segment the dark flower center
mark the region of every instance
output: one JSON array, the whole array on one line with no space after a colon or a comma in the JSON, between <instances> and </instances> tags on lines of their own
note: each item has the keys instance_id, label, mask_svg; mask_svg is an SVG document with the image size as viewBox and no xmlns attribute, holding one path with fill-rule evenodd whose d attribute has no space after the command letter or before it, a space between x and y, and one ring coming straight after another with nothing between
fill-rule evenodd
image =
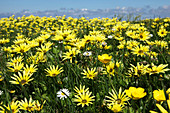
<instances>
[{"instance_id":1,"label":"dark flower center","mask_svg":"<svg viewBox=\"0 0 170 113\"><path fill-rule=\"evenodd\" d=\"M89 73L89 77L92 77L91 73L90 75Z\"/></svg>"},{"instance_id":2,"label":"dark flower center","mask_svg":"<svg viewBox=\"0 0 170 113\"><path fill-rule=\"evenodd\" d=\"M114 70L112 69L108 70L111 72Z\"/></svg>"},{"instance_id":3,"label":"dark flower center","mask_svg":"<svg viewBox=\"0 0 170 113\"><path fill-rule=\"evenodd\" d=\"M51 75L54 77L57 75L55 73Z\"/></svg>"},{"instance_id":4,"label":"dark flower center","mask_svg":"<svg viewBox=\"0 0 170 113\"><path fill-rule=\"evenodd\" d=\"M87 101L88 100L84 99L83 98L82 103L87 103Z\"/></svg>"},{"instance_id":5,"label":"dark flower center","mask_svg":"<svg viewBox=\"0 0 170 113\"><path fill-rule=\"evenodd\" d=\"M119 104L121 103L121 99L118 99L116 100L118 105Z\"/></svg>"},{"instance_id":6,"label":"dark flower center","mask_svg":"<svg viewBox=\"0 0 170 113\"><path fill-rule=\"evenodd\" d=\"M140 36L141 40L143 37L141 34Z\"/></svg>"},{"instance_id":7,"label":"dark flower center","mask_svg":"<svg viewBox=\"0 0 170 113\"><path fill-rule=\"evenodd\" d=\"M143 50L139 50L138 53L143 53Z\"/></svg>"},{"instance_id":8,"label":"dark flower center","mask_svg":"<svg viewBox=\"0 0 170 113\"><path fill-rule=\"evenodd\" d=\"M21 80L21 84L25 84L26 82L26 80Z\"/></svg>"},{"instance_id":9,"label":"dark flower center","mask_svg":"<svg viewBox=\"0 0 170 113\"><path fill-rule=\"evenodd\" d=\"M25 108L29 111L31 111L33 107L32 106L28 106Z\"/></svg>"},{"instance_id":10,"label":"dark flower center","mask_svg":"<svg viewBox=\"0 0 170 113\"><path fill-rule=\"evenodd\" d=\"M73 57L73 54L70 54L70 57Z\"/></svg>"}]
</instances>

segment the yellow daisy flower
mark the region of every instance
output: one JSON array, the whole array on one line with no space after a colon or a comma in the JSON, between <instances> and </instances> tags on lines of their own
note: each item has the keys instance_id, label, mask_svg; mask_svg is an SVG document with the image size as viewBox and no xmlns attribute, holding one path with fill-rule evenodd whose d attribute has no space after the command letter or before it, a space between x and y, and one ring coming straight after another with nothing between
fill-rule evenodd
<instances>
[{"instance_id":1,"label":"yellow daisy flower","mask_svg":"<svg viewBox=\"0 0 170 113\"><path fill-rule=\"evenodd\" d=\"M49 66L51 67L44 70L48 73L47 74L46 76L55 77L59 74L65 70L62 70L62 66L60 69L57 64L56 68L53 64L53 66Z\"/></svg>"},{"instance_id":2,"label":"yellow daisy flower","mask_svg":"<svg viewBox=\"0 0 170 113\"><path fill-rule=\"evenodd\" d=\"M30 77L34 74L26 73L24 70L22 75L19 71L17 76L15 73L13 78L12 76L11 78L15 81L8 81L11 82L13 84L19 84L23 85L28 84L28 82L32 81L34 79ZM31 78L31 79L30 80L30 78Z\"/></svg>"},{"instance_id":3,"label":"yellow daisy flower","mask_svg":"<svg viewBox=\"0 0 170 113\"><path fill-rule=\"evenodd\" d=\"M87 92L82 91L84 92L79 94L80 95L75 95L76 99L72 100L75 102L79 102L77 105L77 106L82 105L83 108L86 104L88 107L90 103L91 105L93 100L94 101L96 100L92 98L95 98L95 96L91 96L92 92L87 91Z\"/></svg>"}]
</instances>

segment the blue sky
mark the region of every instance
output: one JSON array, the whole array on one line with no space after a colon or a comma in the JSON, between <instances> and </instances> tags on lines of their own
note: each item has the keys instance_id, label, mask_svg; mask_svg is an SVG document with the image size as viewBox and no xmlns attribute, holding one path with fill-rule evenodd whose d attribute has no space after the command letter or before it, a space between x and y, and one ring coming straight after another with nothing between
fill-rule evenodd
<instances>
[{"instance_id":1,"label":"blue sky","mask_svg":"<svg viewBox=\"0 0 170 113\"><path fill-rule=\"evenodd\" d=\"M156 8L160 6L169 5L170 5L170 0L0 0L0 13L13 12L17 12L27 9L33 12L36 11L53 10L59 9L62 8L69 8L80 9L84 8L91 9L104 9L108 8L125 7L143 7L147 5L151 6L152 8Z\"/></svg>"}]
</instances>

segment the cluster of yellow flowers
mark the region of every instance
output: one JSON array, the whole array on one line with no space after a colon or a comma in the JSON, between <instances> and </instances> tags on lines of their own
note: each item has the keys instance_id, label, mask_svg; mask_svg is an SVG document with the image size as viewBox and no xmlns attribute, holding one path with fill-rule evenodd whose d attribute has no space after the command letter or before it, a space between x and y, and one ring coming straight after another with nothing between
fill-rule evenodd
<instances>
[{"instance_id":1,"label":"cluster of yellow flowers","mask_svg":"<svg viewBox=\"0 0 170 113\"><path fill-rule=\"evenodd\" d=\"M146 19L139 22L135 22L121 21L116 18L95 18L91 19L82 17L80 18L75 18L62 16L50 17L40 17L31 15L29 16L17 17L13 16L6 18L0 18L0 60L4 58L0 63L2 64L2 68L0 68L0 84L7 84L8 89L13 84L15 85L11 88L16 88L13 93L17 92L15 96L22 94L23 86L25 89L29 85L35 84L42 87L42 89L39 94L44 93L51 88L56 94L56 89L66 87L75 91L73 101L82 107L89 106L98 98L95 94L103 92L94 92L94 89L92 85L97 83L107 85L107 90L105 86L97 86L95 90L106 89L105 93L111 95L106 97L103 93L101 98L105 97L104 104L106 107L114 112L121 112L124 107L128 105L128 101L134 100L136 101L143 98L152 92L144 92L148 89L141 88L144 86L137 85L136 81L131 83L127 80L139 80L140 77L144 77L149 78L155 76L159 78L159 73L164 73L164 77L169 70L170 70L168 66L169 62L168 60L169 50L169 28L170 18L163 18L165 19L156 18L152 20ZM40 111L43 107L45 101L40 104L38 100L34 101L30 97L29 103L25 97L25 100L18 101L13 101L7 105L3 104L4 107L0 107L0 112L5 112L5 110L14 112L19 112L19 109L31 112L35 110ZM166 110L161 105L162 102L167 101L169 107L170 105L170 90L168 85L164 89L168 89L165 94L165 90L153 90L153 96L157 103L156 105L162 112ZM113 87L124 87L124 91L120 88L118 94L116 89L111 89L113 81L118 82L122 81L125 83ZM72 88L69 86L75 86L81 84L86 81L86 85L90 88L85 88L85 85L78 87ZM57 94L62 94L63 99L69 97L69 95L65 95L62 90ZM76 83L70 85L71 81ZM32 89L36 92L39 89ZM92 96L92 90L95 96ZM117 79L121 77L121 81ZM16 85L20 85L21 89ZM51 83L45 83L51 81ZM51 96L53 99L55 96ZM167 93L168 99L166 98Z\"/></svg>"},{"instance_id":2,"label":"cluster of yellow flowers","mask_svg":"<svg viewBox=\"0 0 170 113\"><path fill-rule=\"evenodd\" d=\"M9 106L4 105L4 107L1 107L0 105L0 109L3 109L1 110L0 111L2 113L10 112L15 113L19 112L19 110L24 110L30 112L35 111L33 110L40 111L41 111L42 107L43 109L43 105L44 105L46 101L44 101L41 105L38 100L34 101L34 99L33 101L31 97L29 100L29 101L25 98L24 100L18 101L12 101L12 102L7 105Z\"/></svg>"}]
</instances>

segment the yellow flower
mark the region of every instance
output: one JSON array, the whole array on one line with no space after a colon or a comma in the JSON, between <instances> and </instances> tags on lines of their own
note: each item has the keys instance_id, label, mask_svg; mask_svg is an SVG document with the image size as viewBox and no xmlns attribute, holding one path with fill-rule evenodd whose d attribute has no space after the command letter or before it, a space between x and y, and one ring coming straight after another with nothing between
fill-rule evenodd
<instances>
[{"instance_id":1,"label":"yellow flower","mask_svg":"<svg viewBox=\"0 0 170 113\"><path fill-rule=\"evenodd\" d=\"M19 111L19 101L14 102L13 100L10 104L10 106L8 103L8 106L4 105L5 108L10 112L11 111L13 113L18 113ZM0 111L0 113L7 113L5 109L4 108L0 106L0 109L3 109L1 110Z\"/></svg>"},{"instance_id":2,"label":"yellow flower","mask_svg":"<svg viewBox=\"0 0 170 113\"><path fill-rule=\"evenodd\" d=\"M65 70L62 70L62 66L60 69L57 64L56 68L53 64L53 66L49 66L51 67L44 70L47 71L47 75L45 76L55 77L59 74Z\"/></svg>"},{"instance_id":3,"label":"yellow flower","mask_svg":"<svg viewBox=\"0 0 170 113\"><path fill-rule=\"evenodd\" d=\"M55 35L52 39L52 40L61 41L64 39L62 35Z\"/></svg>"},{"instance_id":4,"label":"yellow flower","mask_svg":"<svg viewBox=\"0 0 170 113\"><path fill-rule=\"evenodd\" d=\"M148 69L149 65L144 66L143 63L141 66L138 61L136 68L133 64L129 64L132 66L128 72L130 72L128 74L130 77L135 76L135 77L139 77L146 74L147 72L147 67Z\"/></svg>"},{"instance_id":5,"label":"yellow flower","mask_svg":"<svg viewBox=\"0 0 170 113\"><path fill-rule=\"evenodd\" d=\"M169 89L165 92L168 94L170 100L170 88L167 88Z\"/></svg>"},{"instance_id":6,"label":"yellow flower","mask_svg":"<svg viewBox=\"0 0 170 113\"><path fill-rule=\"evenodd\" d=\"M160 64L159 66L155 66L152 62L152 64L151 68L147 68L147 70L150 76L152 74L165 73L165 71L169 71L170 69L166 68L167 69L163 69L169 65L167 64L163 65L165 64Z\"/></svg>"},{"instance_id":7,"label":"yellow flower","mask_svg":"<svg viewBox=\"0 0 170 113\"><path fill-rule=\"evenodd\" d=\"M33 75L29 73L27 73L24 71L23 70L23 75L19 72L18 71L18 75L14 74L14 77L10 77L15 81L8 81L11 82L13 84L19 84L23 85L28 84L28 82L32 81L34 79L30 77ZM30 78L31 78L31 79L30 80Z\"/></svg>"},{"instance_id":8,"label":"yellow flower","mask_svg":"<svg viewBox=\"0 0 170 113\"><path fill-rule=\"evenodd\" d=\"M25 101L21 100L20 105L20 109L30 111L28 112L34 111L35 105L35 101L32 100L32 98L30 98L29 103L25 97Z\"/></svg>"},{"instance_id":9,"label":"yellow flower","mask_svg":"<svg viewBox=\"0 0 170 113\"><path fill-rule=\"evenodd\" d=\"M23 60L23 56L19 56L19 57L12 59L11 60L12 63L22 62Z\"/></svg>"},{"instance_id":10,"label":"yellow flower","mask_svg":"<svg viewBox=\"0 0 170 113\"><path fill-rule=\"evenodd\" d=\"M4 39L0 39L0 44L4 44L10 42L10 39L8 39L2 38Z\"/></svg>"},{"instance_id":11,"label":"yellow flower","mask_svg":"<svg viewBox=\"0 0 170 113\"><path fill-rule=\"evenodd\" d=\"M0 73L0 81L3 81L4 77L1 76L2 74L1 70Z\"/></svg>"},{"instance_id":12,"label":"yellow flower","mask_svg":"<svg viewBox=\"0 0 170 113\"><path fill-rule=\"evenodd\" d=\"M158 89L160 90L155 90L153 91L153 95L154 99L158 101L158 102L163 101L167 100L166 99L164 92L164 90L162 90Z\"/></svg>"},{"instance_id":13,"label":"yellow flower","mask_svg":"<svg viewBox=\"0 0 170 113\"><path fill-rule=\"evenodd\" d=\"M45 53L51 49L50 46L42 45L41 44L41 48L37 48L38 53L39 52L41 52Z\"/></svg>"},{"instance_id":14,"label":"yellow flower","mask_svg":"<svg viewBox=\"0 0 170 113\"><path fill-rule=\"evenodd\" d=\"M14 47L14 52L21 53L23 53L29 51L31 47L29 47L31 46L25 43L21 43L23 44L17 45Z\"/></svg>"},{"instance_id":15,"label":"yellow flower","mask_svg":"<svg viewBox=\"0 0 170 113\"><path fill-rule=\"evenodd\" d=\"M73 48L68 50L70 51L63 54L65 55L62 57L64 57L63 61L67 59L70 59L70 63L72 63L72 60L74 56L75 58L77 54L81 52L75 48Z\"/></svg>"},{"instance_id":16,"label":"yellow flower","mask_svg":"<svg viewBox=\"0 0 170 113\"><path fill-rule=\"evenodd\" d=\"M31 64L30 67L26 64L26 67L24 67L24 71L27 73L33 74L31 73L37 72L35 71L39 68L37 68L36 69L37 65L34 66L34 64Z\"/></svg>"},{"instance_id":17,"label":"yellow flower","mask_svg":"<svg viewBox=\"0 0 170 113\"><path fill-rule=\"evenodd\" d=\"M107 107L111 110L116 113L119 112L121 112L123 107L123 105L119 104L115 103L117 104L108 104Z\"/></svg>"},{"instance_id":18,"label":"yellow flower","mask_svg":"<svg viewBox=\"0 0 170 113\"><path fill-rule=\"evenodd\" d=\"M130 89L125 90L126 94L131 98L135 100L137 100L143 98L145 95L146 97L146 92L144 92L144 88L138 87L139 88L133 87L128 88Z\"/></svg>"},{"instance_id":19,"label":"yellow flower","mask_svg":"<svg viewBox=\"0 0 170 113\"><path fill-rule=\"evenodd\" d=\"M95 76L96 78L97 72L95 72L96 70L96 68L92 69L94 68L89 69L88 67L86 72L86 70L83 70L84 73L80 73L87 76L84 76L84 78L93 79Z\"/></svg>"},{"instance_id":20,"label":"yellow flower","mask_svg":"<svg viewBox=\"0 0 170 113\"><path fill-rule=\"evenodd\" d=\"M115 68L115 63L114 62L110 62L109 65L106 66L106 71L103 71L104 74L108 74L114 76Z\"/></svg>"},{"instance_id":21,"label":"yellow flower","mask_svg":"<svg viewBox=\"0 0 170 113\"><path fill-rule=\"evenodd\" d=\"M111 61L112 56L110 56L107 54L101 54L103 55L98 55L98 60L103 63L105 64Z\"/></svg>"},{"instance_id":22,"label":"yellow flower","mask_svg":"<svg viewBox=\"0 0 170 113\"><path fill-rule=\"evenodd\" d=\"M126 101L127 101L131 98L127 97L127 95L126 95L124 90L122 93L122 88L120 86L119 93L117 93L115 89L113 89L111 90L113 91L108 93L112 96L111 97L107 96L105 97L109 99L105 101L110 103L108 104L114 104L112 105L116 104L123 105L127 104Z\"/></svg>"},{"instance_id":23,"label":"yellow flower","mask_svg":"<svg viewBox=\"0 0 170 113\"><path fill-rule=\"evenodd\" d=\"M156 104L156 105L161 112L162 113L168 113L168 111L163 108L160 104ZM167 100L167 102L169 110L170 110L170 100ZM148 112L153 113L159 113L151 110Z\"/></svg>"},{"instance_id":24,"label":"yellow flower","mask_svg":"<svg viewBox=\"0 0 170 113\"><path fill-rule=\"evenodd\" d=\"M37 111L41 111L41 108L42 110L44 103L45 105L46 99L41 106L41 104L40 104L38 100L35 101L35 105L34 109Z\"/></svg>"},{"instance_id":25,"label":"yellow flower","mask_svg":"<svg viewBox=\"0 0 170 113\"><path fill-rule=\"evenodd\" d=\"M88 107L90 103L91 105L93 100L94 101L96 100L92 98L95 98L95 96L91 96L92 92L86 91L88 92L84 92L83 90L83 93L79 93L79 95L75 95L76 99L72 100L75 102L79 102L77 105L77 106L82 105L83 108L86 104Z\"/></svg>"},{"instance_id":26,"label":"yellow flower","mask_svg":"<svg viewBox=\"0 0 170 113\"><path fill-rule=\"evenodd\" d=\"M150 39L149 32L145 31L143 32L142 32L137 35L141 41L145 41L149 39Z\"/></svg>"},{"instance_id":27,"label":"yellow flower","mask_svg":"<svg viewBox=\"0 0 170 113\"><path fill-rule=\"evenodd\" d=\"M166 29L162 28L160 30L159 28L158 35L161 37L165 37L166 36L168 32L167 33Z\"/></svg>"},{"instance_id":28,"label":"yellow flower","mask_svg":"<svg viewBox=\"0 0 170 113\"><path fill-rule=\"evenodd\" d=\"M24 64L21 62L13 63L9 62L11 63L8 63L8 68L9 68L11 72L18 72L23 68Z\"/></svg>"},{"instance_id":29,"label":"yellow flower","mask_svg":"<svg viewBox=\"0 0 170 113\"><path fill-rule=\"evenodd\" d=\"M85 85L83 86L82 87L80 83L80 89L76 87L74 89L75 92L76 90L77 94L82 94L83 92L87 93L85 92L89 91L89 88L86 88L85 90Z\"/></svg>"},{"instance_id":30,"label":"yellow flower","mask_svg":"<svg viewBox=\"0 0 170 113\"><path fill-rule=\"evenodd\" d=\"M10 90L12 91L8 91L11 93L15 93L15 90Z\"/></svg>"},{"instance_id":31,"label":"yellow flower","mask_svg":"<svg viewBox=\"0 0 170 113\"><path fill-rule=\"evenodd\" d=\"M132 53L137 55L137 56L141 55L139 56L145 56L145 53L146 55L149 51L149 46L145 46L141 45L140 46L136 46L136 47L132 49Z\"/></svg>"}]
</instances>

